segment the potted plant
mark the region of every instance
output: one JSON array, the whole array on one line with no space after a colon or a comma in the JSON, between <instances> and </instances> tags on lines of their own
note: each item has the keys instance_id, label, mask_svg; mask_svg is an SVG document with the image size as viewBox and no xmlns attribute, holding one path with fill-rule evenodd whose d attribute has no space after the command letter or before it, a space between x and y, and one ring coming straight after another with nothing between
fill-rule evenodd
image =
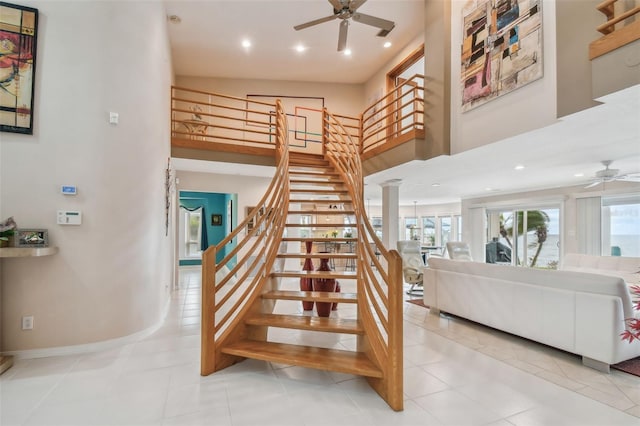
<instances>
[{"instance_id":1,"label":"potted plant","mask_svg":"<svg viewBox=\"0 0 640 426\"><path fill-rule=\"evenodd\" d=\"M15 229L18 227L12 216L4 221L0 223L0 247L4 247L9 245L8 243L10 238L15 234Z\"/></svg>"}]
</instances>

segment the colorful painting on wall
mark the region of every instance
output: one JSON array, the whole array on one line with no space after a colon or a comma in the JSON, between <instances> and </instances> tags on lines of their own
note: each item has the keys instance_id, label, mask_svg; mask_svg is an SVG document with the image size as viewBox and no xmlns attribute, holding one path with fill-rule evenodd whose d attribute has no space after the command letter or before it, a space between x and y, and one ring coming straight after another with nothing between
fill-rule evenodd
<instances>
[{"instance_id":1,"label":"colorful painting on wall","mask_svg":"<svg viewBox=\"0 0 640 426\"><path fill-rule=\"evenodd\" d=\"M543 72L542 59L542 27L541 0L473 0L467 4L463 10L463 30L461 52L461 73L462 111L465 112L525 85L542 77Z\"/></svg>"},{"instance_id":2,"label":"colorful painting on wall","mask_svg":"<svg viewBox=\"0 0 640 426\"><path fill-rule=\"evenodd\" d=\"M38 14L38 10L32 8L0 2L0 131L29 134L33 134L33 98L35 74Z\"/></svg>"}]
</instances>

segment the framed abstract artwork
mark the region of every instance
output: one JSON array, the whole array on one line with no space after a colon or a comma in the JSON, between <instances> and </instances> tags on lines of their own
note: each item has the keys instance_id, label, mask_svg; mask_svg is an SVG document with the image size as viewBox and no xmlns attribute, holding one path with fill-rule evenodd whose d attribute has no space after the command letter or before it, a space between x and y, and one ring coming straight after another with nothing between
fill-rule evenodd
<instances>
[{"instance_id":1,"label":"framed abstract artwork","mask_svg":"<svg viewBox=\"0 0 640 426\"><path fill-rule=\"evenodd\" d=\"M462 112L465 112L519 88L542 77L543 72L542 59L542 0L474 0L469 2L463 10L462 23L461 69Z\"/></svg>"},{"instance_id":2,"label":"framed abstract artwork","mask_svg":"<svg viewBox=\"0 0 640 426\"><path fill-rule=\"evenodd\" d=\"M0 131L27 134L33 134L33 108L36 56L38 13L37 9L0 2Z\"/></svg>"}]
</instances>

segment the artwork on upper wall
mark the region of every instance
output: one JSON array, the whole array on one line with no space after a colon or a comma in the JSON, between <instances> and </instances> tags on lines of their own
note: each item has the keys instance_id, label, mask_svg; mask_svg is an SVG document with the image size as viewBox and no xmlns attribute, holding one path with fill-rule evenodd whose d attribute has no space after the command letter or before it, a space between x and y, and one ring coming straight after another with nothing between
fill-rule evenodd
<instances>
[{"instance_id":1,"label":"artwork on upper wall","mask_svg":"<svg viewBox=\"0 0 640 426\"><path fill-rule=\"evenodd\" d=\"M33 105L36 57L38 10L32 8L0 2L0 131L27 134L33 134Z\"/></svg>"},{"instance_id":2,"label":"artwork on upper wall","mask_svg":"<svg viewBox=\"0 0 640 426\"><path fill-rule=\"evenodd\" d=\"M542 25L541 0L473 0L466 5L462 12L463 24L462 28L461 69L462 111L466 112L489 101L512 91L542 77L543 72L542 59Z\"/></svg>"}]
</instances>

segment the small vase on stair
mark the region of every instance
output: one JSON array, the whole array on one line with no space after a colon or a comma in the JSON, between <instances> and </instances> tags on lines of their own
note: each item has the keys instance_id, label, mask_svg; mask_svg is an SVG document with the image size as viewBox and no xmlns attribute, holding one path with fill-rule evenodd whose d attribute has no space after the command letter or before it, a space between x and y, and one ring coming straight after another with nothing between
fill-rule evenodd
<instances>
[{"instance_id":1,"label":"small vase on stair","mask_svg":"<svg viewBox=\"0 0 640 426\"><path fill-rule=\"evenodd\" d=\"M300 280L300 291L312 291L313 287L312 278L306 277L302 277ZM307 257L304 262L303 267L303 271L314 271L314 266L311 258ZM302 301L303 310L308 311L313 310L314 305L314 301ZM306 254L310 254L312 250L313 241L306 241L305 246Z\"/></svg>"},{"instance_id":2,"label":"small vase on stair","mask_svg":"<svg viewBox=\"0 0 640 426\"><path fill-rule=\"evenodd\" d=\"M313 278L313 290L321 292L334 292L336 289L336 279L332 278ZM316 302L316 308L318 316L323 317L329 317L332 309L332 302ZM332 271L331 267L330 267L328 258L320 258L321 263L317 271Z\"/></svg>"}]
</instances>

